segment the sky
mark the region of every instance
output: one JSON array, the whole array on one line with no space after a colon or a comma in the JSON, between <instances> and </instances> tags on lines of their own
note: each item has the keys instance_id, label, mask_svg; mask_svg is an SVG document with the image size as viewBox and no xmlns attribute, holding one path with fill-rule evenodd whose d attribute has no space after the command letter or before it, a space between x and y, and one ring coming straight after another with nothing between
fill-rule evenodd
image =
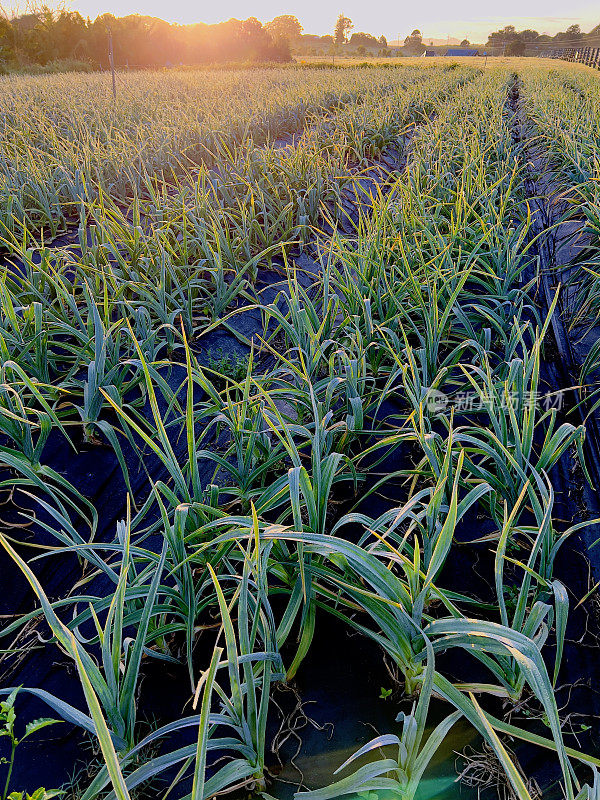
<instances>
[{"instance_id":1,"label":"sky","mask_svg":"<svg viewBox=\"0 0 600 800\"><path fill-rule=\"evenodd\" d=\"M600 23L600 4L579 0L503 0L500 16L497 2L493 5L485 0L431 0L426 3L399 3L395 0L376 0L367 4L362 0L253 0L222 0L218 3L194 0L171 0L166 4L161 0L67 0L68 7L92 18L106 11L119 15L138 13L161 17L171 22L186 23L201 21L212 23L235 17L241 19L254 16L265 22L280 14L290 13L298 17L306 33L331 34L337 15L341 12L352 19L355 31L365 31L379 36L383 34L390 40L402 39L416 27L422 31L424 38L465 37L474 42L485 41L489 32L513 23L518 29L532 28L541 33L553 34L577 22L585 32Z\"/></svg>"}]
</instances>

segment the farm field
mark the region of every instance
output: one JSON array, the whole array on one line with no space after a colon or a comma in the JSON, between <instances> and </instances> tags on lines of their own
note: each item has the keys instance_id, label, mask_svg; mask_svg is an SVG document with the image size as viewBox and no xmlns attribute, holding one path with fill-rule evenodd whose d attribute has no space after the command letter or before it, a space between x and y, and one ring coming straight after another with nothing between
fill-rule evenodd
<instances>
[{"instance_id":1,"label":"farm field","mask_svg":"<svg viewBox=\"0 0 600 800\"><path fill-rule=\"evenodd\" d=\"M600 800L600 592L600 390L600 72L550 59L472 59L247 69L118 73L116 103L106 74L1 76L0 227L0 566L3 590L0 596L0 800L62 796L76 800L256 798L287 800L485 798Z\"/></svg>"}]
</instances>

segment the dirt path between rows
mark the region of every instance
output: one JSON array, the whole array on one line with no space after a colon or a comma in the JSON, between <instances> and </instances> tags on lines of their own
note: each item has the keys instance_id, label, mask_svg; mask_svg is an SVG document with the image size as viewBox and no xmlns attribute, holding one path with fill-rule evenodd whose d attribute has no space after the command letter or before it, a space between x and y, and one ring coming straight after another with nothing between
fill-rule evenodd
<instances>
[{"instance_id":1,"label":"dirt path between rows","mask_svg":"<svg viewBox=\"0 0 600 800\"><path fill-rule=\"evenodd\" d=\"M564 390L570 405L578 411L567 416L570 423L586 425L586 454L589 470L595 487L600 489L600 431L597 415L587 416L578 384L579 368L581 364L581 344L577 345L566 323L570 315L573 295L572 279L577 267L575 261L589 244L582 219L573 218L564 185L560 184L551 167L549 157L536 133L533 122L527 113L527 98L523 96L523 83L515 77L508 101L513 114L513 138L522 145L525 158L524 180L528 203L532 214L532 230L535 238L534 251L538 257L539 271L536 293L536 298L543 315L547 314L558 291L560 297L550 323L554 342L546 360L555 389ZM600 505L595 492L587 492L586 502L594 518L600 516ZM596 569L600 580L600 562ZM572 284L565 289L567 279Z\"/></svg>"}]
</instances>

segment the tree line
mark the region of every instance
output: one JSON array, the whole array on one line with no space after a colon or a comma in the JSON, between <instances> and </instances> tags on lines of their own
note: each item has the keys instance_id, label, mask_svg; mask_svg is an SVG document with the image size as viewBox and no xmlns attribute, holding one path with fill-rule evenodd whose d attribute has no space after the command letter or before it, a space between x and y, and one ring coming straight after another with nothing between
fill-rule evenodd
<instances>
[{"instance_id":1,"label":"tree line","mask_svg":"<svg viewBox=\"0 0 600 800\"><path fill-rule=\"evenodd\" d=\"M600 25L596 26L593 30L586 34L581 31L580 25L574 23L564 31L551 36L546 34L541 34L534 30L528 29L517 31L514 25L509 25L488 35L487 46L496 51L500 50L506 55L516 56L529 55L545 50L559 49L566 47L589 46L598 46L600 42Z\"/></svg>"},{"instance_id":2,"label":"tree line","mask_svg":"<svg viewBox=\"0 0 600 800\"><path fill-rule=\"evenodd\" d=\"M216 24L197 23L188 25L171 24L161 19L139 15L117 17L106 13L93 20L84 18L77 12L45 7L10 19L7 15L0 17L0 63L6 67L33 64L44 65L65 60L76 60L89 63L91 67L109 68L108 37L112 37L115 64L120 67L153 67L183 64L204 64L230 62L285 62L291 60L289 37L283 36L276 20L270 25L264 25L254 17L244 20L233 19Z\"/></svg>"},{"instance_id":3,"label":"tree line","mask_svg":"<svg viewBox=\"0 0 600 800\"><path fill-rule=\"evenodd\" d=\"M318 36L303 33L302 25L294 15L281 15L264 25L254 17L243 20L232 19L216 24L195 23L186 25L172 24L158 18L136 14L120 17L105 13L94 20L84 18L79 12L42 6L11 18L6 14L0 15L0 68L8 69L22 67L76 62L91 69L109 67L108 41L111 36L115 63L119 67L150 67L238 62L290 62L292 50L298 54L341 52L341 48L359 54L377 50L382 55L387 55L387 42L384 36L377 38L368 33L352 32L353 22L343 14L339 15L332 35Z\"/></svg>"}]
</instances>

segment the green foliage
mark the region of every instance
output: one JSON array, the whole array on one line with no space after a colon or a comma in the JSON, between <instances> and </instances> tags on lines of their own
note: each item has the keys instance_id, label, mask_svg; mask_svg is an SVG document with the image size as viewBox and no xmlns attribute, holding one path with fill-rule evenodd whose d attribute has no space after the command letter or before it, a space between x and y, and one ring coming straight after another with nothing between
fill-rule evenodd
<instances>
[{"instance_id":1,"label":"green foliage","mask_svg":"<svg viewBox=\"0 0 600 800\"><path fill-rule=\"evenodd\" d=\"M211 351L208 365L209 369L217 373L236 382L241 382L246 375L248 370L248 359L235 352L226 352L223 348L219 348L215 351Z\"/></svg>"},{"instance_id":2,"label":"green foliage","mask_svg":"<svg viewBox=\"0 0 600 800\"><path fill-rule=\"evenodd\" d=\"M127 101L90 122L62 107L82 138L58 145L56 126L39 95L31 97L32 119L57 147L52 169L13 121L7 130L7 149L31 160L0 163L13 204L4 216L6 243L23 264L0 281L0 427L5 436L0 462L17 476L18 491L35 492L56 545L43 558L77 552L86 576L68 597L52 601L18 543L0 540L38 599L39 608L4 627L7 636L43 614L55 641L75 664L89 710L84 713L38 687L22 688L97 738L104 765L83 791L82 800L124 800L166 774L191 780L190 800L205 800L234 787L267 796L266 735L273 685L300 672L325 613L385 652L413 704L396 731L381 734L348 759L331 785L298 794L313 800L382 792L413 800L434 754L460 717L466 719L491 746L519 798L528 792L500 737L512 736L553 751L568 800L597 797L599 780L581 787L571 762L597 767L599 759L566 747L555 697L568 623L569 593L553 572L560 547L587 522L566 526L556 521L552 469L573 450L583 464L584 429L539 406L542 349L550 324L535 309L531 215L525 210L524 155L504 108L511 74L502 67L482 74L460 67L417 69L254 73L243 91L229 74L200 95L183 73L167 77L165 92L181 99L176 114L151 98L148 118L139 109L155 76L133 76ZM99 511L44 461L44 448L53 430L69 447L110 445L131 498L111 542L94 540ZM144 670L147 659L186 665L194 710L148 730L141 715ZM486 531L467 542L473 557L484 550L488 597L481 601L466 578L460 590L447 588L450 559L474 519L485 519ZM539 705L549 739L498 720L485 711L488 693L515 705L526 691ZM78 249L36 247L33 229L61 227L75 202L79 212ZM437 654L462 649L478 660L483 677L475 684L448 680ZM380 170L378 186L368 180L371 164L392 146L408 157L408 129L413 132L408 170ZM218 329L250 347L247 360L204 349L203 336ZM434 695L448 704L448 715L426 736L430 699ZM134 470L147 467L149 453L161 472L132 494ZM291 130L304 132L296 147L276 147L271 140ZM268 298L260 280L264 266L281 273ZM12 737L14 690L5 688L7 737ZM98 575L112 587L102 596L83 593ZM174 749L169 735L189 729L194 741ZM80 75L76 89L87 95L97 83ZM315 258L303 272L298 247ZM386 500L382 512L370 512L374 495ZM393 689L381 687L381 700L395 702ZM29 174L28 194L14 193ZM227 96L227 119L218 112Z\"/></svg>"},{"instance_id":3,"label":"green foliage","mask_svg":"<svg viewBox=\"0 0 600 800\"><path fill-rule=\"evenodd\" d=\"M12 792L8 795L7 800L52 800L50 799L61 796L65 793L61 791L48 791L44 788L39 788L31 794L27 792Z\"/></svg>"},{"instance_id":4,"label":"green foliage","mask_svg":"<svg viewBox=\"0 0 600 800\"><path fill-rule=\"evenodd\" d=\"M3 791L1 795L2 800L23 800L25 793L17 792L9 792L12 772L18 748L25 740L51 725L57 724L60 720L41 718L27 723L23 733L19 736L15 730L17 719L15 704L19 690L18 687L10 692L5 700L0 701L0 745L3 739L8 739L10 753L8 758L1 758L0 763L5 764L7 768L7 772ZM47 791L43 788L39 788L32 795L26 794L26 800L45 800L62 795L63 791Z\"/></svg>"}]
</instances>

